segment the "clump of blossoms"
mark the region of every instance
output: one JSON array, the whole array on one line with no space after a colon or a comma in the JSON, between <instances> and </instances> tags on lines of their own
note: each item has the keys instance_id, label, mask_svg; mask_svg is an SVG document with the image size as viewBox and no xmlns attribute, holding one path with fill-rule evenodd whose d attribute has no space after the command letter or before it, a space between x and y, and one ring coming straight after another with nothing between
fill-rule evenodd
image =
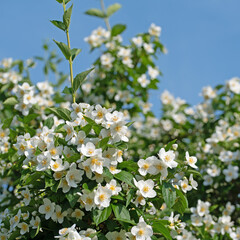
<instances>
[{"instance_id":1,"label":"clump of blossoms","mask_svg":"<svg viewBox=\"0 0 240 240\"><path fill-rule=\"evenodd\" d=\"M60 108L50 108L46 111L52 112L60 118L63 118L60 125L55 123L54 117L50 115L43 124L39 124L32 136L27 132L17 137L13 145L16 158L11 159L13 165L17 164L13 172L22 167L20 180L13 184L14 189L13 196L19 202L8 210L2 220L2 227L1 234L5 234L7 239L13 236L47 236L51 234L48 230L50 225L55 236L64 239L88 238L93 234L96 240L104 235L109 239L120 236L124 239L134 237L138 239L149 239L155 234L167 234L155 226L162 219L161 215L153 220L147 216L154 214L157 208L165 202L168 208L183 213L186 207L186 198L180 180L177 184L171 175L182 171L177 162L174 150L170 150L172 143L165 148L160 149L158 157L154 156L145 160L141 159L137 162L123 160L123 153L128 141L129 132L126 121L122 113L98 105L94 106L84 103L73 103L71 110ZM165 223L164 229L168 229L168 222ZM178 209L179 202L183 208ZM168 195L172 195L170 203ZM67 225L72 223L72 228ZM66 226L63 230L60 226Z\"/></svg>"},{"instance_id":2,"label":"clump of blossoms","mask_svg":"<svg viewBox=\"0 0 240 240\"><path fill-rule=\"evenodd\" d=\"M127 109L131 117L139 114L137 113L142 113L145 115L152 115L151 110L151 105L148 101L149 96L148 91L151 89L156 89L159 82L160 71L156 65L154 60L160 53L166 53L166 50L159 39L161 34L161 28L152 23L151 25L146 33L142 33L137 35L131 39L130 44L123 44L122 32L125 30L126 26L121 24L114 25L111 29L108 23L110 15L105 17L105 20L107 29L100 27L92 32L90 36L84 39L89 43L91 50L97 49L101 50L101 54L94 64L95 70L89 76L86 82L83 83L81 87L83 94L81 97L81 101L92 103L98 102L102 105L109 106L114 106L116 110ZM104 9L100 10L91 9L86 12L86 14L101 18L105 11ZM118 4L114 4L114 8L110 7L109 12L116 7L116 9L122 7Z\"/></svg>"}]
</instances>

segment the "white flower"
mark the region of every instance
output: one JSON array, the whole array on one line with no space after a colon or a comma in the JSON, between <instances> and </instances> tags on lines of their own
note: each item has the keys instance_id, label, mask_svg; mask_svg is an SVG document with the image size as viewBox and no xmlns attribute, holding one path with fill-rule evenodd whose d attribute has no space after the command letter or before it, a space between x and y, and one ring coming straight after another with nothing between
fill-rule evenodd
<instances>
[{"instance_id":1,"label":"white flower","mask_svg":"<svg viewBox=\"0 0 240 240\"><path fill-rule=\"evenodd\" d=\"M143 44L143 40L141 36L136 37L132 38L132 41L137 47L141 47Z\"/></svg>"},{"instance_id":2,"label":"white flower","mask_svg":"<svg viewBox=\"0 0 240 240\"><path fill-rule=\"evenodd\" d=\"M67 214L67 212L62 212L62 210L61 206L57 205L55 206L55 210L51 217L54 222L63 223L64 218Z\"/></svg>"},{"instance_id":3,"label":"white flower","mask_svg":"<svg viewBox=\"0 0 240 240\"><path fill-rule=\"evenodd\" d=\"M123 189L121 187L117 186L117 183L115 179L112 179L107 185L106 183L106 187L112 191L112 195L118 195L118 193Z\"/></svg>"},{"instance_id":4,"label":"white flower","mask_svg":"<svg viewBox=\"0 0 240 240\"><path fill-rule=\"evenodd\" d=\"M203 224L203 220L201 216L197 215L191 215L191 221L193 226L202 226Z\"/></svg>"},{"instance_id":5,"label":"white flower","mask_svg":"<svg viewBox=\"0 0 240 240\"><path fill-rule=\"evenodd\" d=\"M143 46L146 52L150 54L154 52L153 46L154 45L150 43L148 44L149 43L144 43Z\"/></svg>"},{"instance_id":6,"label":"white flower","mask_svg":"<svg viewBox=\"0 0 240 240\"><path fill-rule=\"evenodd\" d=\"M193 189L197 190L198 184L193 178L193 174L190 174L189 180L191 185Z\"/></svg>"},{"instance_id":7,"label":"white flower","mask_svg":"<svg viewBox=\"0 0 240 240\"><path fill-rule=\"evenodd\" d=\"M52 203L48 198L44 198L43 201L44 204L40 206L38 210L41 214L45 214L45 219L48 220L52 215L55 209L55 203Z\"/></svg>"},{"instance_id":8,"label":"white flower","mask_svg":"<svg viewBox=\"0 0 240 240\"><path fill-rule=\"evenodd\" d=\"M71 187L70 185L69 187L68 180L67 182L66 177L65 177L63 178L62 179L62 180L60 184L59 188L62 188L63 193L65 193L69 191ZM57 171L56 173L58 173Z\"/></svg>"},{"instance_id":9,"label":"white flower","mask_svg":"<svg viewBox=\"0 0 240 240\"><path fill-rule=\"evenodd\" d=\"M161 33L161 27L159 26L157 26L153 23L152 23L149 29L149 34L153 36L159 37Z\"/></svg>"},{"instance_id":10,"label":"white flower","mask_svg":"<svg viewBox=\"0 0 240 240\"><path fill-rule=\"evenodd\" d=\"M84 190L83 189L83 194L81 195L79 201L80 199L80 202L82 205L86 210L87 211L91 211L93 207L94 209L96 205L95 206L94 197L95 196L94 192L88 192Z\"/></svg>"},{"instance_id":11,"label":"white flower","mask_svg":"<svg viewBox=\"0 0 240 240\"><path fill-rule=\"evenodd\" d=\"M197 158L194 156L189 156L189 155L188 151L187 151L185 156L188 164L190 166L193 168L199 168L194 164L197 162Z\"/></svg>"},{"instance_id":12,"label":"white flower","mask_svg":"<svg viewBox=\"0 0 240 240\"><path fill-rule=\"evenodd\" d=\"M197 208L197 212L199 216L203 216L208 214L209 213L209 209L210 203L208 202L204 202L200 200L198 200Z\"/></svg>"},{"instance_id":13,"label":"white flower","mask_svg":"<svg viewBox=\"0 0 240 240\"><path fill-rule=\"evenodd\" d=\"M154 184L153 180L149 179L145 181L143 180L138 181L138 182L134 179L133 178L135 186L138 188L142 196L146 198L154 198L156 196L156 192L153 190Z\"/></svg>"},{"instance_id":14,"label":"white flower","mask_svg":"<svg viewBox=\"0 0 240 240\"><path fill-rule=\"evenodd\" d=\"M26 206L28 206L31 200L31 196L30 192L28 188L27 188L21 192L21 194L24 198L23 201Z\"/></svg>"},{"instance_id":15,"label":"white flower","mask_svg":"<svg viewBox=\"0 0 240 240\"><path fill-rule=\"evenodd\" d=\"M234 93L236 94L240 94L240 79L236 77L233 78L227 81L227 85L230 90Z\"/></svg>"},{"instance_id":16,"label":"white flower","mask_svg":"<svg viewBox=\"0 0 240 240\"><path fill-rule=\"evenodd\" d=\"M188 191L192 190L192 185L191 187L188 183L188 180L186 179L182 180L181 181L180 179L179 184L181 187L183 192L186 193Z\"/></svg>"},{"instance_id":17,"label":"white flower","mask_svg":"<svg viewBox=\"0 0 240 240\"><path fill-rule=\"evenodd\" d=\"M106 115L105 116L108 124L110 124L110 125L114 123L123 122L124 120L124 114L121 112L115 111L112 113L108 113L110 112L106 113Z\"/></svg>"},{"instance_id":18,"label":"white flower","mask_svg":"<svg viewBox=\"0 0 240 240\"><path fill-rule=\"evenodd\" d=\"M79 183L82 179L82 175L83 177L84 172L81 170L76 169L76 164L74 163L73 162L70 166L69 172L68 170L66 177L66 180L69 186L76 188L77 187L77 183Z\"/></svg>"},{"instance_id":19,"label":"white flower","mask_svg":"<svg viewBox=\"0 0 240 240\"><path fill-rule=\"evenodd\" d=\"M226 233L231 233L232 231L231 227L233 226L234 222L231 221L231 217L229 216L224 216L220 217L218 222L222 225L222 227L221 232L223 236Z\"/></svg>"},{"instance_id":20,"label":"white flower","mask_svg":"<svg viewBox=\"0 0 240 240\"><path fill-rule=\"evenodd\" d=\"M207 86L203 88L202 91L202 95L207 101L207 99L211 99L216 97L216 91L211 88L213 87L209 86Z\"/></svg>"},{"instance_id":21,"label":"white flower","mask_svg":"<svg viewBox=\"0 0 240 240\"><path fill-rule=\"evenodd\" d=\"M126 137L128 130L127 126L125 126L125 122L119 122L112 124L110 127L111 133L115 143L116 142L117 142L121 140L125 142L128 142L129 140L127 136Z\"/></svg>"},{"instance_id":22,"label":"white flower","mask_svg":"<svg viewBox=\"0 0 240 240\"><path fill-rule=\"evenodd\" d=\"M101 184L99 184L97 189L93 192L95 193L94 199L94 203L101 209L101 208L105 208L109 206L110 204L112 193L113 192L109 189L105 187L101 186Z\"/></svg>"},{"instance_id":23,"label":"white flower","mask_svg":"<svg viewBox=\"0 0 240 240\"><path fill-rule=\"evenodd\" d=\"M233 204L232 206L230 202L227 202L226 207L223 212L223 215L227 216L232 214L235 209L235 207Z\"/></svg>"},{"instance_id":24,"label":"white flower","mask_svg":"<svg viewBox=\"0 0 240 240\"><path fill-rule=\"evenodd\" d=\"M20 234L23 235L27 232L29 232L29 228L28 224L24 223L26 222L22 222L18 224L18 226L20 229Z\"/></svg>"},{"instance_id":25,"label":"white flower","mask_svg":"<svg viewBox=\"0 0 240 240\"><path fill-rule=\"evenodd\" d=\"M212 177L208 175L204 175L203 178L204 180L203 185L206 186L212 185L213 181Z\"/></svg>"},{"instance_id":26,"label":"white flower","mask_svg":"<svg viewBox=\"0 0 240 240\"><path fill-rule=\"evenodd\" d=\"M19 224L21 216L21 210L19 210L17 214L10 219L11 228L13 229Z\"/></svg>"},{"instance_id":27,"label":"white flower","mask_svg":"<svg viewBox=\"0 0 240 240\"><path fill-rule=\"evenodd\" d=\"M96 117L95 118L95 122L98 124L102 122L103 122L105 114L109 111L107 109L102 107L102 106L98 104L98 105L95 106L95 109L97 110L93 111L92 112L92 116Z\"/></svg>"},{"instance_id":28,"label":"white flower","mask_svg":"<svg viewBox=\"0 0 240 240\"><path fill-rule=\"evenodd\" d=\"M142 195L138 189L136 193L136 198L134 202L134 204L138 207L139 204L143 206L146 204L146 200L145 199Z\"/></svg>"},{"instance_id":29,"label":"white flower","mask_svg":"<svg viewBox=\"0 0 240 240\"><path fill-rule=\"evenodd\" d=\"M157 78L157 77L159 74L159 70L150 66L148 66L148 74L150 75L151 79L153 79Z\"/></svg>"},{"instance_id":30,"label":"white flower","mask_svg":"<svg viewBox=\"0 0 240 240\"><path fill-rule=\"evenodd\" d=\"M138 222L137 226L132 227L131 232L134 237L135 235L135 239L138 240L151 240L151 236L153 235L153 231L151 226L149 225L147 225L142 216L141 216L139 220L139 224Z\"/></svg>"},{"instance_id":31,"label":"white flower","mask_svg":"<svg viewBox=\"0 0 240 240\"><path fill-rule=\"evenodd\" d=\"M144 159L140 159L137 164L138 164L139 168L139 172L142 176L146 176L147 173L155 175L154 174L156 173L156 169L154 164L157 159L155 156L150 156L152 157L148 157L145 161Z\"/></svg>"},{"instance_id":32,"label":"white flower","mask_svg":"<svg viewBox=\"0 0 240 240\"><path fill-rule=\"evenodd\" d=\"M89 158L84 162L82 163L83 167L90 167L91 171L94 172L99 173L97 174L102 174L103 172L103 167L108 165L107 162L107 158L106 160L99 155L100 156L93 156Z\"/></svg>"},{"instance_id":33,"label":"white flower","mask_svg":"<svg viewBox=\"0 0 240 240\"><path fill-rule=\"evenodd\" d=\"M107 54L103 54L100 58L101 64L106 67L109 68L113 67L112 66L112 62L116 59L109 53L105 53Z\"/></svg>"},{"instance_id":34,"label":"white flower","mask_svg":"<svg viewBox=\"0 0 240 240\"><path fill-rule=\"evenodd\" d=\"M238 175L238 170L239 170L238 166L235 166L229 165L228 168L223 170L223 172L225 176L225 180L228 182L232 181L233 179L237 179L239 174Z\"/></svg>"},{"instance_id":35,"label":"white flower","mask_svg":"<svg viewBox=\"0 0 240 240\"><path fill-rule=\"evenodd\" d=\"M59 158L59 155L61 155L63 150L63 146L62 145L55 147L54 142L51 142L47 147L49 154L50 152L51 157L55 159Z\"/></svg>"},{"instance_id":36,"label":"white flower","mask_svg":"<svg viewBox=\"0 0 240 240\"><path fill-rule=\"evenodd\" d=\"M79 209L76 209L72 212L71 217L78 219L80 219L80 221L85 214L84 213L84 212Z\"/></svg>"},{"instance_id":37,"label":"white flower","mask_svg":"<svg viewBox=\"0 0 240 240\"><path fill-rule=\"evenodd\" d=\"M50 162L50 166L52 170L53 171L55 172L62 171L68 168L69 164L68 162L65 162L63 166L62 161L62 159L60 158L56 159L55 161L51 160Z\"/></svg>"},{"instance_id":38,"label":"white flower","mask_svg":"<svg viewBox=\"0 0 240 240\"><path fill-rule=\"evenodd\" d=\"M167 167L168 167L162 160L158 160L158 159L154 161L154 166L156 171L155 174L161 173L161 175L160 179L162 180L166 179L167 175L168 177L168 172Z\"/></svg>"},{"instance_id":39,"label":"white flower","mask_svg":"<svg viewBox=\"0 0 240 240\"><path fill-rule=\"evenodd\" d=\"M70 141L68 140L72 139L75 134L75 132L72 124L70 124L72 123L67 121L67 122L66 126L65 124L63 128L65 129L67 134L65 138L65 141Z\"/></svg>"},{"instance_id":40,"label":"white flower","mask_svg":"<svg viewBox=\"0 0 240 240\"><path fill-rule=\"evenodd\" d=\"M48 169L50 165L51 158L51 154L50 156L49 152L44 152L44 153L37 156L37 160L38 164L36 168L37 171L44 171Z\"/></svg>"},{"instance_id":41,"label":"white flower","mask_svg":"<svg viewBox=\"0 0 240 240\"><path fill-rule=\"evenodd\" d=\"M115 232L109 232L106 234L106 238L109 240L126 240L125 232L126 233L124 230L119 231L121 232L113 231Z\"/></svg>"},{"instance_id":42,"label":"white flower","mask_svg":"<svg viewBox=\"0 0 240 240\"><path fill-rule=\"evenodd\" d=\"M78 135L74 137L73 138L71 141L72 144L77 145L77 151L79 152L81 151L81 147L84 143L84 141L86 137L86 135L84 131L80 131L76 134Z\"/></svg>"},{"instance_id":43,"label":"white flower","mask_svg":"<svg viewBox=\"0 0 240 240\"><path fill-rule=\"evenodd\" d=\"M95 156L101 154L102 149L101 151L101 149L96 149L95 145L91 142L89 142L85 145L84 143L81 147L81 149L80 149L82 154L87 157Z\"/></svg>"},{"instance_id":44,"label":"white flower","mask_svg":"<svg viewBox=\"0 0 240 240\"><path fill-rule=\"evenodd\" d=\"M30 226L33 228L31 229L37 229L40 224L40 222L41 222L39 217L37 215L35 219L34 220L33 216L30 222Z\"/></svg>"},{"instance_id":45,"label":"white flower","mask_svg":"<svg viewBox=\"0 0 240 240\"><path fill-rule=\"evenodd\" d=\"M175 155L173 151L171 150L170 150L166 152L164 148L161 148L158 154L159 157L166 165L167 166L171 168L173 168L177 166L178 164L178 163L174 161L175 157Z\"/></svg>"},{"instance_id":46,"label":"white flower","mask_svg":"<svg viewBox=\"0 0 240 240\"><path fill-rule=\"evenodd\" d=\"M140 87L146 88L147 86L150 82L149 78L148 80L146 74L143 74L137 79L138 83L142 86Z\"/></svg>"},{"instance_id":47,"label":"white flower","mask_svg":"<svg viewBox=\"0 0 240 240\"><path fill-rule=\"evenodd\" d=\"M220 175L221 171L220 168L218 168L214 163L209 169L208 167L206 172L212 177L215 177Z\"/></svg>"}]
</instances>

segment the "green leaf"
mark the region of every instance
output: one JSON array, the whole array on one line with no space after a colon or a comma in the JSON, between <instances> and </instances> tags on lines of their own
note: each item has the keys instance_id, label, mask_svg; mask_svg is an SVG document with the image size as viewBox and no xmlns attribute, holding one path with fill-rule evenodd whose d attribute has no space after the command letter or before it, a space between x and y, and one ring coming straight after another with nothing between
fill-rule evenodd
<instances>
[{"instance_id":1,"label":"green leaf","mask_svg":"<svg viewBox=\"0 0 240 240\"><path fill-rule=\"evenodd\" d=\"M54 25L60 29L64 31L66 30L65 24L63 22L55 20L51 20L50 22Z\"/></svg>"},{"instance_id":2,"label":"green leaf","mask_svg":"<svg viewBox=\"0 0 240 240\"><path fill-rule=\"evenodd\" d=\"M71 48L71 52L72 62L74 60L77 55L81 52L81 49L73 48L72 50Z\"/></svg>"},{"instance_id":3,"label":"green leaf","mask_svg":"<svg viewBox=\"0 0 240 240\"><path fill-rule=\"evenodd\" d=\"M74 189L72 188L69 192L65 194L66 198L67 198L71 207L73 208L77 202L79 198L79 195L76 193L79 192L79 189Z\"/></svg>"},{"instance_id":4,"label":"green leaf","mask_svg":"<svg viewBox=\"0 0 240 240\"><path fill-rule=\"evenodd\" d=\"M98 143L97 148L105 148L110 138L111 137L108 137L104 138L100 141Z\"/></svg>"},{"instance_id":5,"label":"green leaf","mask_svg":"<svg viewBox=\"0 0 240 240\"><path fill-rule=\"evenodd\" d=\"M201 173L195 170L190 169L186 171L190 174L192 174L198 176L202 178L202 177Z\"/></svg>"},{"instance_id":6,"label":"green leaf","mask_svg":"<svg viewBox=\"0 0 240 240\"><path fill-rule=\"evenodd\" d=\"M129 127L135 122L133 121L131 122L129 122L125 125L128 127Z\"/></svg>"},{"instance_id":7,"label":"green leaf","mask_svg":"<svg viewBox=\"0 0 240 240\"><path fill-rule=\"evenodd\" d=\"M108 178L111 179L113 179L113 175L109 170L107 167L104 167L103 171L103 175Z\"/></svg>"},{"instance_id":8,"label":"green leaf","mask_svg":"<svg viewBox=\"0 0 240 240\"><path fill-rule=\"evenodd\" d=\"M30 114L24 117L23 122L26 124L30 123L32 120L36 119L39 115L40 114L32 113L34 114Z\"/></svg>"},{"instance_id":9,"label":"green leaf","mask_svg":"<svg viewBox=\"0 0 240 240\"><path fill-rule=\"evenodd\" d=\"M169 142L165 148L165 152L166 151L170 150L172 146L177 140L177 139L172 140L174 141Z\"/></svg>"},{"instance_id":10,"label":"green leaf","mask_svg":"<svg viewBox=\"0 0 240 240\"><path fill-rule=\"evenodd\" d=\"M92 68L88 70L78 74L76 76L74 79L73 84L73 92L76 92L80 86L86 78L87 76L94 68Z\"/></svg>"},{"instance_id":11,"label":"green leaf","mask_svg":"<svg viewBox=\"0 0 240 240\"><path fill-rule=\"evenodd\" d=\"M56 127L54 132L57 133L61 133L65 132L65 129L62 127L66 124L63 123L61 124Z\"/></svg>"},{"instance_id":12,"label":"green leaf","mask_svg":"<svg viewBox=\"0 0 240 240\"><path fill-rule=\"evenodd\" d=\"M167 228L159 221L154 221L153 225L152 225L154 233L155 232L160 233L168 240L172 240L172 238L168 229L169 228Z\"/></svg>"},{"instance_id":13,"label":"green leaf","mask_svg":"<svg viewBox=\"0 0 240 240\"><path fill-rule=\"evenodd\" d=\"M111 204L114 214L117 219L120 219L131 220L129 211L127 210L129 209L125 208L127 207L121 204Z\"/></svg>"},{"instance_id":14,"label":"green leaf","mask_svg":"<svg viewBox=\"0 0 240 240\"><path fill-rule=\"evenodd\" d=\"M93 16L101 18L105 18L106 16L103 11L100 10L95 8L93 8L88 10L84 13L91 16Z\"/></svg>"},{"instance_id":15,"label":"green leaf","mask_svg":"<svg viewBox=\"0 0 240 240\"><path fill-rule=\"evenodd\" d=\"M181 214L183 214L188 207L188 201L186 197L180 190L176 189L175 190L178 196L176 200L176 202L173 207L173 209L177 211Z\"/></svg>"},{"instance_id":16,"label":"green leaf","mask_svg":"<svg viewBox=\"0 0 240 240\"><path fill-rule=\"evenodd\" d=\"M63 18L63 22L66 28L67 29L68 29L70 24L72 12L73 4L64 12Z\"/></svg>"},{"instance_id":17,"label":"green leaf","mask_svg":"<svg viewBox=\"0 0 240 240\"><path fill-rule=\"evenodd\" d=\"M14 97L10 97L6 99L3 103L5 105L14 105L18 103L17 99Z\"/></svg>"},{"instance_id":18,"label":"green leaf","mask_svg":"<svg viewBox=\"0 0 240 240\"><path fill-rule=\"evenodd\" d=\"M135 189L130 189L127 195L126 202L126 208L128 206L135 195Z\"/></svg>"},{"instance_id":19,"label":"green leaf","mask_svg":"<svg viewBox=\"0 0 240 240\"><path fill-rule=\"evenodd\" d=\"M62 108L58 107L60 108L47 108L47 109L58 117L58 118L63 119L67 121L71 121L71 116L70 118L71 111L69 111L69 110L65 108Z\"/></svg>"},{"instance_id":20,"label":"green leaf","mask_svg":"<svg viewBox=\"0 0 240 240\"><path fill-rule=\"evenodd\" d=\"M55 183L51 188L52 191L56 193L60 186L62 182L62 178L60 181L56 182Z\"/></svg>"},{"instance_id":21,"label":"green leaf","mask_svg":"<svg viewBox=\"0 0 240 240\"><path fill-rule=\"evenodd\" d=\"M62 93L67 94L73 95L72 94L72 88L70 88L66 86L62 92Z\"/></svg>"},{"instance_id":22,"label":"green leaf","mask_svg":"<svg viewBox=\"0 0 240 240\"><path fill-rule=\"evenodd\" d=\"M111 204L109 207L105 208L102 210L97 209L93 210L93 220L97 227L100 223L101 223L107 220L111 214L112 212Z\"/></svg>"},{"instance_id":23,"label":"green leaf","mask_svg":"<svg viewBox=\"0 0 240 240\"><path fill-rule=\"evenodd\" d=\"M133 220L124 219L120 218L116 218L114 219L120 222L123 222L128 223L133 225L137 225L136 224Z\"/></svg>"},{"instance_id":24,"label":"green leaf","mask_svg":"<svg viewBox=\"0 0 240 240\"><path fill-rule=\"evenodd\" d=\"M13 117L6 119L3 121L3 125L2 128L4 129L9 128L12 122L13 118Z\"/></svg>"},{"instance_id":25,"label":"green leaf","mask_svg":"<svg viewBox=\"0 0 240 240\"><path fill-rule=\"evenodd\" d=\"M121 169L128 169L126 170L137 172L139 167L138 167L137 163L131 160L126 160L128 161L124 161L118 164L118 168Z\"/></svg>"},{"instance_id":26,"label":"green leaf","mask_svg":"<svg viewBox=\"0 0 240 240\"><path fill-rule=\"evenodd\" d=\"M42 176L42 172L37 172L33 173L33 174L28 176L25 180L24 183L25 181L25 185L27 185L31 183L33 183Z\"/></svg>"},{"instance_id":27,"label":"green leaf","mask_svg":"<svg viewBox=\"0 0 240 240\"><path fill-rule=\"evenodd\" d=\"M94 131L97 135L98 137L103 127L99 125L96 124L92 126L92 127Z\"/></svg>"},{"instance_id":28,"label":"green leaf","mask_svg":"<svg viewBox=\"0 0 240 240\"><path fill-rule=\"evenodd\" d=\"M55 183L56 182L53 178L45 177L45 188L50 187L52 187Z\"/></svg>"},{"instance_id":29,"label":"green leaf","mask_svg":"<svg viewBox=\"0 0 240 240\"><path fill-rule=\"evenodd\" d=\"M82 128L83 131L85 132L86 136L89 134L92 128L92 125L90 124L88 124L83 127Z\"/></svg>"},{"instance_id":30,"label":"green leaf","mask_svg":"<svg viewBox=\"0 0 240 240\"><path fill-rule=\"evenodd\" d=\"M54 124L54 120L53 117L51 117L47 118L44 122L44 126L47 126L50 130L52 128Z\"/></svg>"},{"instance_id":31,"label":"green leaf","mask_svg":"<svg viewBox=\"0 0 240 240\"><path fill-rule=\"evenodd\" d=\"M37 228L37 229L32 230L30 233L31 238L32 238L36 237L39 232L40 228L40 223Z\"/></svg>"},{"instance_id":32,"label":"green leaf","mask_svg":"<svg viewBox=\"0 0 240 240\"><path fill-rule=\"evenodd\" d=\"M166 203L168 208L170 208L174 205L176 198L176 192L174 187L169 183L164 182L163 184L162 191L163 198L165 202Z\"/></svg>"},{"instance_id":33,"label":"green leaf","mask_svg":"<svg viewBox=\"0 0 240 240\"><path fill-rule=\"evenodd\" d=\"M107 17L111 17L110 16L121 8L121 5L118 3L114 3L116 4L111 5L108 7L106 13L107 11Z\"/></svg>"},{"instance_id":34,"label":"green leaf","mask_svg":"<svg viewBox=\"0 0 240 240\"><path fill-rule=\"evenodd\" d=\"M124 182L133 187L135 187L135 185L133 183L133 175L130 173L122 170L120 173L114 175L115 178L123 182Z\"/></svg>"},{"instance_id":35,"label":"green leaf","mask_svg":"<svg viewBox=\"0 0 240 240\"><path fill-rule=\"evenodd\" d=\"M57 40L53 40L57 45L62 52L66 59L69 60L71 56L71 51L67 45L65 43L56 41Z\"/></svg>"},{"instance_id":36,"label":"green leaf","mask_svg":"<svg viewBox=\"0 0 240 240\"><path fill-rule=\"evenodd\" d=\"M94 125L96 125L96 122L92 119L88 117L84 116L84 118L87 122L93 126Z\"/></svg>"},{"instance_id":37,"label":"green leaf","mask_svg":"<svg viewBox=\"0 0 240 240\"><path fill-rule=\"evenodd\" d=\"M18 231L14 231L13 234L12 232L8 239L9 240L16 240L20 235L20 230L16 230Z\"/></svg>"},{"instance_id":38,"label":"green leaf","mask_svg":"<svg viewBox=\"0 0 240 240\"><path fill-rule=\"evenodd\" d=\"M116 36L120 34L126 29L126 25L121 24L117 24L115 25L114 25L111 31L111 36Z\"/></svg>"}]
</instances>

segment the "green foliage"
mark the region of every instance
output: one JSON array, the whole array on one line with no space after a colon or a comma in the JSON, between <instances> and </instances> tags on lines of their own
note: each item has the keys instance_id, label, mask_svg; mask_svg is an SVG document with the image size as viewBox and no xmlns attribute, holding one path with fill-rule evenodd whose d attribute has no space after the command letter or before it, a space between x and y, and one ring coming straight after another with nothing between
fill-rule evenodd
<instances>
[{"instance_id":1,"label":"green foliage","mask_svg":"<svg viewBox=\"0 0 240 240\"><path fill-rule=\"evenodd\" d=\"M72 54L71 55L71 50L69 48L65 43L56 41L57 40L53 40L57 45L67 60L69 60Z\"/></svg>"},{"instance_id":2,"label":"green foliage","mask_svg":"<svg viewBox=\"0 0 240 240\"><path fill-rule=\"evenodd\" d=\"M76 76L74 79L73 84L73 90L75 93L84 81L88 75L94 68L92 68L88 70L78 74Z\"/></svg>"},{"instance_id":3,"label":"green foliage","mask_svg":"<svg viewBox=\"0 0 240 240\"><path fill-rule=\"evenodd\" d=\"M120 34L126 29L126 25L121 24L118 24L114 25L111 31L111 35L112 37L116 36Z\"/></svg>"},{"instance_id":4,"label":"green foliage","mask_svg":"<svg viewBox=\"0 0 240 240\"><path fill-rule=\"evenodd\" d=\"M104 12L100 10L95 8L92 8L88 10L84 13L91 16L93 16L101 18L105 18L106 16Z\"/></svg>"},{"instance_id":5,"label":"green foliage","mask_svg":"<svg viewBox=\"0 0 240 240\"><path fill-rule=\"evenodd\" d=\"M114 3L116 4L113 4L108 7L106 12L108 17L110 17L112 15L121 8L121 5L118 3Z\"/></svg>"}]
</instances>

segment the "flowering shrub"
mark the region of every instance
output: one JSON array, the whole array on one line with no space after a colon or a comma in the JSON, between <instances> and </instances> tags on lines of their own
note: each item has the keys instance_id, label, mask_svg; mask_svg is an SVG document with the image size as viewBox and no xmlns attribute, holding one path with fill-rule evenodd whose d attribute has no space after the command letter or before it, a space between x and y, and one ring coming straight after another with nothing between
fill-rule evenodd
<instances>
[{"instance_id":1,"label":"flowering shrub","mask_svg":"<svg viewBox=\"0 0 240 240\"><path fill-rule=\"evenodd\" d=\"M57 1L62 4L64 11L63 22L55 20L51 22L67 34L68 44L55 41L69 63L71 87L64 89L64 93L72 95L73 103L71 104L58 94L48 82L39 83L35 86L31 83L28 68L34 64L25 66L22 61L12 62L11 58L2 61L0 88L2 92L1 106L2 106L0 131L1 139L1 204L0 233L1 239L51 239L55 237L61 239L157 239L159 235L168 239L184 230L185 223L180 223L179 214L173 219L174 212L184 213L188 206L186 192L197 188L197 184L190 169L195 168L196 158L188 157L194 161L183 162L178 157L179 153L174 141L160 147L157 154L134 161L128 158L127 148L131 133L128 128L131 124L122 112L111 108L105 108L99 104L93 105L86 103L75 103L78 98L77 91L80 86L92 69L88 70L73 77L72 63L80 50L70 48L69 28L72 10L72 6L67 9L66 5L69 1ZM133 67L130 62L124 64L129 68ZM158 27L152 26L150 31L156 31ZM120 55L124 56L126 50L122 49ZM175 226L173 221L178 222Z\"/></svg>"},{"instance_id":2,"label":"flowering shrub","mask_svg":"<svg viewBox=\"0 0 240 240\"><path fill-rule=\"evenodd\" d=\"M65 80L67 75L58 70L58 64L63 60L51 51L47 58L35 58L44 62L45 81L35 85L31 83L30 69L36 65L32 59L26 61L5 59L1 62L0 73L0 158L1 162L0 199L0 239L82 239L86 240L155 239L240 239L239 210L239 106L240 80L236 78L229 79L225 85L203 88L202 94L204 101L193 108L180 98L175 98L167 90L161 95L162 109L162 117L158 120L151 111L151 105L148 101L149 89L157 89L158 78L161 73L155 64L153 59L166 50L159 40L161 28L152 23L147 33L139 34L131 39L130 45L123 45L121 34L127 26L120 24L110 27L109 17L121 7L117 2L105 9L103 1L101 0L102 9L89 9L86 14L102 18L105 22L107 29L100 27L85 39L90 45L92 50L97 48L101 50L101 54L95 62L93 68L73 76L73 63L81 50L70 46L69 28L73 6L67 7L70 0L56 0L64 7L63 21L56 20L50 21L67 35L67 43L54 41L69 64L71 85L64 88L62 96L57 90ZM48 82L51 70L55 75L58 83L54 84ZM49 48L46 43L43 47L48 54Z\"/></svg>"}]
</instances>

